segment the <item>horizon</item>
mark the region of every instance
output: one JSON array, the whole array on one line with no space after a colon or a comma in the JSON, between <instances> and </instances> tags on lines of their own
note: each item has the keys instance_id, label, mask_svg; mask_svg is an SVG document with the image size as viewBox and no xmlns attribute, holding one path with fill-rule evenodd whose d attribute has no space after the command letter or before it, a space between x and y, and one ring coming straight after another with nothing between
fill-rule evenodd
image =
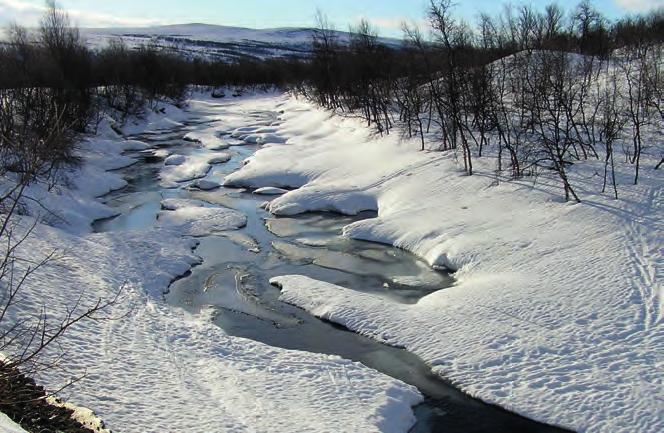
<instances>
[{"instance_id":1,"label":"horizon","mask_svg":"<svg viewBox=\"0 0 664 433\"><path fill-rule=\"evenodd\" d=\"M145 0L139 4L128 0L118 0L92 3L84 0L63 0L56 3L68 12L74 24L83 28L128 28L196 24L254 29L293 28L310 28L314 26L317 9L326 15L333 28L340 31L347 31L348 27L362 19L368 19L383 37L401 37L401 23L407 22L426 27L426 0L407 0L387 3L379 0L366 0L359 2L352 0L341 0L331 4L320 1L292 0L277 3L265 0L247 0L240 2L202 0L183 2L172 2L166 9L158 0ZM14 23L29 27L36 26L45 8L43 0L0 0L0 28ZM610 0L605 4L593 3L605 16L611 20L664 7L664 0ZM472 0L457 3L455 10L459 17L473 24L480 11L492 14L499 13L508 2L498 2L491 0ZM579 1L569 0L555 2L568 12L577 5ZM550 1L533 1L529 2L512 2L513 5L530 4L537 9L543 8ZM154 11L160 11L156 17Z\"/></svg>"}]
</instances>

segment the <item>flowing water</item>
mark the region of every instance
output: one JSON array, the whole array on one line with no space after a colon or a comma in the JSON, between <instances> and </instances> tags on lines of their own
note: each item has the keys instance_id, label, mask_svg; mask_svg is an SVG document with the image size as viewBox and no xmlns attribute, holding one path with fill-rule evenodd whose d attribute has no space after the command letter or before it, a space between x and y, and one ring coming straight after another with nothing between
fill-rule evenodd
<instances>
[{"instance_id":1,"label":"flowing water","mask_svg":"<svg viewBox=\"0 0 664 433\"><path fill-rule=\"evenodd\" d=\"M405 350L384 345L346 330L339 326L316 318L297 308L278 301L279 290L268 283L272 276L292 274L304 275L360 291L368 291L396 302L413 303L431 292L449 287L453 281L449 275L433 270L413 255L392 247L348 239L341 236L342 227L359 219L373 217L370 213L351 217L321 213L315 213L294 217L274 217L259 207L268 198L240 189L221 188L207 192L187 187L187 181L178 188L160 187L159 172L164 166L163 157L151 151L129 153L139 159L137 164L120 170L130 185L104 197L104 202L118 210L118 217L96 222L93 228L97 231L148 229L153 227L163 198L191 198L239 210L248 217L247 226L240 230L220 233L200 238L197 254L205 260L187 276L174 282L165 296L168 303L195 313L203 309L214 308L213 321L231 335L245 337L279 347L336 355L356 361L415 386L426 396L425 402L414 409L418 420L411 432L465 432L559 432L563 430L534 422L470 398L436 376L422 360ZM192 120L184 126L132 137L173 153L189 155L209 151L181 138L188 132L205 126L205 117L194 117L212 113L192 113ZM207 177L219 180L242 165L242 161L256 151L256 145L235 146L225 151L233 155L229 162L213 166ZM277 118L275 112L259 112L251 115L265 124Z\"/></svg>"}]
</instances>

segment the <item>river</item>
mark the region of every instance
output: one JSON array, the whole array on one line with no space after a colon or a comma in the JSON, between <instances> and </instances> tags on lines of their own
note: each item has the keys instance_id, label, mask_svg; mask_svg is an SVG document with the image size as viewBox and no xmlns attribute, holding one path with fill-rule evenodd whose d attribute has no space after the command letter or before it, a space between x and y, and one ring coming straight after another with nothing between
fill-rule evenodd
<instances>
[{"instance_id":1,"label":"river","mask_svg":"<svg viewBox=\"0 0 664 433\"><path fill-rule=\"evenodd\" d=\"M348 239L341 235L342 227L359 219L372 217L372 213L350 216L322 213L313 213L295 217L274 217L259 206L271 197L256 195L250 191L222 187L209 192L187 187L190 182L183 182L177 189L160 186L159 174L164 165L163 149L172 154L197 155L216 152L182 139L187 132L214 126L211 117L218 114L217 108L229 109L228 104L209 105L205 111L192 110L190 119L182 126L128 137L145 142L162 151L128 152L138 163L118 171L128 180L128 186L104 196L103 201L117 210L119 216L94 223L94 231L138 230L154 228L163 198L188 198L202 200L212 206L223 206L241 211L249 220L241 230L218 233L200 238L196 253L203 258L203 263L172 284L164 299L174 307L183 308L193 313L212 308L214 322L228 334L256 340L272 346L336 355L356 361L415 386L425 395L425 401L414 409L418 421L411 433L447 432L538 433L560 432L564 431L532 421L469 397L433 373L421 359L405 350L387 346L316 318L297 308L278 301L279 289L269 284L269 278L280 275L299 274L388 298L395 302L414 303L427 294L449 287L454 281L450 275L432 269L413 255L389 246ZM221 180L227 174L240 168L244 160L257 150L257 145L240 145L223 151L232 155L229 162L213 165L207 177ZM248 112L257 124L268 124L278 118L277 111Z\"/></svg>"}]
</instances>

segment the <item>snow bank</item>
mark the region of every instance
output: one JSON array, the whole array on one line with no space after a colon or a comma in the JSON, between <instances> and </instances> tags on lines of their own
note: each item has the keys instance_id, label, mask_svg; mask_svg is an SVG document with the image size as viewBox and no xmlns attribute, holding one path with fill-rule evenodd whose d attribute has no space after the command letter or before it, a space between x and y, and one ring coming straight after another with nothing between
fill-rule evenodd
<instances>
[{"instance_id":1,"label":"snow bank","mask_svg":"<svg viewBox=\"0 0 664 433\"><path fill-rule=\"evenodd\" d=\"M127 183L119 174L107 171L126 167L135 163L135 159L122 155L125 151L144 148L143 143L131 140L125 140L120 137L108 127L100 129L98 136L85 138L78 145L76 155L81 161L79 165L66 167L60 170L55 185L36 182L26 188L23 206L25 214L33 216L46 223L74 233L85 233L90 231L90 225L94 220L113 216L116 212L98 201L97 198L112 191L125 187ZM0 180L0 190L4 190L14 184L10 173Z\"/></svg>"},{"instance_id":2,"label":"snow bank","mask_svg":"<svg viewBox=\"0 0 664 433\"><path fill-rule=\"evenodd\" d=\"M171 104L161 103L155 109L151 109L141 118L130 118L127 123L120 128L125 135L133 135L148 132L153 132L176 127L183 126L182 122L188 118L189 114L184 110Z\"/></svg>"},{"instance_id":3,"label":"snow bank","mask_svg":"<svg viewBox=\"0 0 664 433\"><path fill-rule=\"evenodd\" d=\"M584 432L656 432L664 430L662 415L664 332L662 289L664 226L662 213L664 172L652 170L659 156L645 156L640 185L630 185L631 167L617 166L621 201L598 193L601 162L582 162L569 169L571 179L584 202L578 205L562 203L560 183L545 174L533 182L496 182L494 158L475 159L475 176L463 176L454 153L417 152L417 141L401 141L396 135L374 138L359 120L338 117L293 99L285 107L278 133L288 139L287 144L260 149L240 171L226 177L226 184L255 188L270 186L300 187L265 205L273 214L295 214L308 211L326 210L351 214L370 209L378 211L378 218L359 221L343 229L347 236L395 245L421 256L430 264L455 270L456 286L431 294L411 306L296 276L274 279L284 287L283 299L380 341L404 347L431 363L435 370L472 395L535 419Z\"/></svg>"},{"instance_id":4,"label":"snow bank","mask_svg":"<svg viewBox=\"0 0 664 433\"><path fill-rule=\"evenodd\" d=\"M165 165L160 172L161 186L168 188L174 188L180 186L181 183L205 177L212 168L208 161L209 157L205 155L194 155L190 156L186 156L183 161L176 165Z\"/></svg>"},{"instance_id":5,"label":"snow bank","mask_svg":"<svg viewBox=\"0 0 664 433\"><path fill-rule=\"evenodd\" d=\"M253 126L243 127L237 128L230 133L231 137L239 139L248 144L257 144L261 145L268 144L282 144L286 142L286 138L277 133L278 130L276 126L267 126L255 125Z\"/></svg>"},{"instance_id":6,"label":"snow bank","mask_svg":"<svg viewBox=\"0 0 664 433\"><path fill-rule=\"evenodd\" d=\"M6 415L0 411L0 432L5 433L27 433L26 431L13 421Z\"/></svg>"},{"instance_id":7,"label":"snow bank","mask_svg":"<svg viewBox=\"0 0 664 433\"><path fill-rule=\"evenodd\" d=\"M191 206L201 207L205 206L207 203L203 201L199 200L188 199L178 198L169 198L161 201L161 205L162 209L167 210L175 210L187 207L193 207Z\"/></svg>"},{"instance_id":8,"label":"snow bank","mask_svg":"<svg viewBox=\"0 0 664 433\"><path fill-rule=\"evenodd\" d=\"M212 129L204 129L187 133L184 137L185 140L201 143L204 147L210 150L222 150L226 149L230 146L226 141L221 138L216 130Z\"/></svg>"}]
</instances>

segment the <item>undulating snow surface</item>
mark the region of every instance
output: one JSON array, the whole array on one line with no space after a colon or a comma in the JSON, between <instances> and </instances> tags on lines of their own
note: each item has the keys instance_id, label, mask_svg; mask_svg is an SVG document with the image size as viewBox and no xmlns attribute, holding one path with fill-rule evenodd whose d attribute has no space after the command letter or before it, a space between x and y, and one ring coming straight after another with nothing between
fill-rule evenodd
<instances>
[{"instance_id":1,"label":"undulating snow surface","mask_svg":"<svg viewBox=\"0 0 664 433\"><path fill-rule=\"evenodd\" d=\"M584 432L664 432L664 335L663 310L664 234L664 172L652 170L660 155L645 156L639 186L632 185L633 166L617 166L621 200L600 193L603 164L593 160L570 167L571 180L584 203L575 205L562 202L562 185L547 174L515 183L495 178L495 158L475 159L475 176L464 175L454 152L417 151L419 142L400 139L396 133L381 138L372 136L360 119L345 119L292 98L283 105L282 123L273 132L289 140L286 144L263 147L240 170L226 178L226 184L252 188L271 187L298 188L267 203L267 209L280 216L322 210L353 214L363 210L376 210L379 216L344 227L345 236L396 245L420 256L431 265L455 270L456 284L409 305L298 276L274 278L283 288L282 299L361 333L393 345L402 346L424 358L441 374L474 396L535 419ZM651 139L662 140L660 132Z\"/></svg>"},{"instance_id":2,"label":"undulating snow surface","mask_svg":"<svg viewBox=\"0 0 664 433\"><path fill-rule=\"evenodd\" d=\"M99 298L111 299L119 292L119 302L101 314L116 320L84 320L71 329L60 341L66 355L60 369L48 370L38 379L53 389L84 371L88 375L66 390L66 397L78 405L92 408L114 432L332 432L405 432L415 423L411 407L423 399L415 388L356 363L337 357L275 348L253 341L229 336L211 322L208 313L195 317L165 304L162 297L170 282L201 261L192 251L197 241L181 235L203 235L212 231L233 229L243 224L246 217L235 211L195 201L172 199L164 201L158 229L89 234L91 220L113 214L111 209L98 203L94 197L126 183L116 174L103 171L133 162L120 153L125 149L143 149L140 145L117 136L108 128L103 128L100 137L85 141L81 149L82 167L67 173L73 182L49 192L44 185L35 185L30 192L42 198L56 217L54 226L39 223L18 251L20 257L29 257L31 263L57 249L56 258L33 273L20 293L18 305L2 323L38 314L44 305L53 324L80 298L80 309L93 305ZM239 126L249 123L248 114L254 110L271 110L281 100L274 95L236 99L222 107L205 100L191 100L191 111L224 110L224 120ZM191 115L174 107L166 107L166 115L150 115L142 127L151 130L179 123ZM22 216L17 233L31 225L32 217ZM163 167L162 176L173 167L187 167L192 161L188 159L179 166ZM141 131L140 121L128 126L133 133ZM27 262L18 261L19 271Z\"/></svg>"}]
</instances>

